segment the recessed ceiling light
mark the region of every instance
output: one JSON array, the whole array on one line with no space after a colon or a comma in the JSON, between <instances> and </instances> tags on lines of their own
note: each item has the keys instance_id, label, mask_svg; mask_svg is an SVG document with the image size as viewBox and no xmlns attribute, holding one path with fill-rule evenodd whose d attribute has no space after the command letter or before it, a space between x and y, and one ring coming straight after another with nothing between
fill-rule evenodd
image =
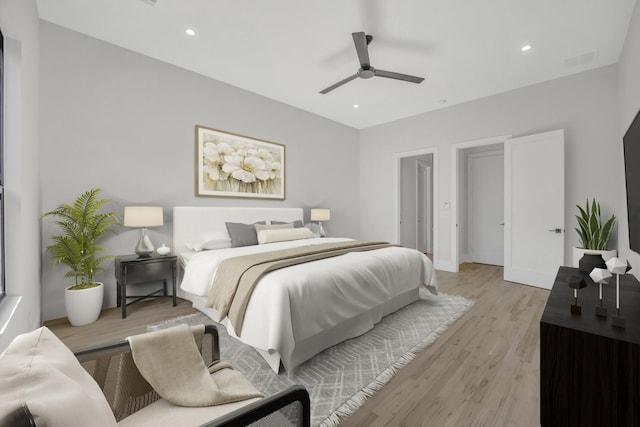
<instances>
[{"instance_id":1,"label":"recessed ceiling light","mask_svg":"<svg viewBox=\"0 0 640 427\"><path fill-rule=\"evenodd\" d=\"M522 45L521 50L522 52L526 52L532 49L532 45L528 44L527 44L523 46Z\"/></svg>"},{"instance_id":2,"label":"recessed ceiling light","mask_svg":"<svg viewBox=\"0 0 640 427\"><path fill-rule=\"evenodd\" d=\"M353 104L353 108L357 108L355 109L359 108L359 104Z\"/></svg>"},{"instance_id":3,"label":"recessed ceiling light","mask_svg":"<svg viewBox=\"0 0 640 427\"><path fill-rule=\"evenodd\" d=\"M189 36L195 36L196 33L194 29L190 28L188 28L185 30L185 34Z\"/></svg>"}]
</instances>

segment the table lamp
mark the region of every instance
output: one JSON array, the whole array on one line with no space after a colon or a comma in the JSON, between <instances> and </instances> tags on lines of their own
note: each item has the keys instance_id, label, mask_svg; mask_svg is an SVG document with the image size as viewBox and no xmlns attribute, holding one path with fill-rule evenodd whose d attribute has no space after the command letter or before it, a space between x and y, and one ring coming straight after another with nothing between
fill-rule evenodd
<instances>
[{"instance_id":1,"label":"table lamp","mask_svg":"<svg viewBox=\"0 0 640 427\"><path fill-rule=\"evenodd\" d=\"M330 221L330 209L317 208L315 209L311 209L310 218L311 222L318 222L320 236L323 237L326 235L322 225L322 221Z\"/></svg>"},{"instance_id":2,"label":"table lamp","mask_svg":"<svg viewBox=\"0 0 640 427\"><path fill-rule=\"evenodd\" d=\"M594 268L590 274L591 279L595 282L599 284L599 297L600 305L596 307L595 312L596 316L603 317L607 317L607 308L603 306L603 298L602 285L606 283L608 278L612 277L612 274L606 269L598 268Z\"/></svg>"},{"instance_id":3,"label":"table lamp","mask_svg":"<svg viewBox=\"0 0 640 427\"><path fill-rule=\"evenodd\" d=\"M630 264L627 261L623 261L619 258L614 257L609 259L606 263L608 269L611 273L616 275L616 305L617 315L612 317L612 326L620 328L626 328L626 323L625 319L621 317L620 313L619 290L619 279L621 274L624 274L630 270L631 268Z\"/></svg>"},{"instance_id":4,"label":"table lamp","mask_svg":"<svg viewBox=\"0 0 640 427\"><path fill-rule=\"evenodd\" d=\"M141 234L140 239L135 249L135 253L140 257L149 257L153 252L154 248L149 238L147 231L148 226L149 227L163 226L163 211L162 207L144 206L130 206L124 208L124 226L131 227L141 227Z\"/></svg>"},{"instance_id":5,"label":"table lamp","mask_svg":"<svg viewBox=\"0 0 640 427\"><path fill-rule=\"evenodd\" d=\"M571 305L570 309L572 314L581 314L581 307L578 303L577 296L577 290L586 287L586 282L585 278L577 275L573 275L568 278L568 286L574 290L574 296L575 302Z\"/></svg>"}]
</instances>

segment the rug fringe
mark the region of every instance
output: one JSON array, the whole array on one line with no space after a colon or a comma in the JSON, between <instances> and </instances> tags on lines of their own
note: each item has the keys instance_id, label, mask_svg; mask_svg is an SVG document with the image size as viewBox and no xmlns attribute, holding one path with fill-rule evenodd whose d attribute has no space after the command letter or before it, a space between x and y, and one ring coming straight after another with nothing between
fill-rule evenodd
<instances>
[{"instance_id":1,"label":"rug fringe","mask_svg":"<svg viewBox=\"0 0 640 427\"><path fill-rule=\"evenodd\" d=\"M147 330L151 331L152 330L162 329L165 326L173 323L178 324L179 322L188 318L200 316L200 312L197 313L189 314L166 320L162 322L152 325L147 326Z\"/></svg>"},{"instance_id":2,"label":"rug fringe","mask_svg":"<svg viewBox=\"0 0 640 427\"><path fill-rule=\"evenodd\" d=\"M422 341L418 343L383 371L367 385L357 392L342 404L332 413L321 422L317 427L338 427L341 421L354 414L357 410L363 406L365 402L393 378L400 369L407 366L416 357L418 353L430 346L449 327L465 314L470 307L474 305L474 301L464 300L465 310L454 314ZM461 301L465 299L460 297Z\"/></svg>"}]
</instances>

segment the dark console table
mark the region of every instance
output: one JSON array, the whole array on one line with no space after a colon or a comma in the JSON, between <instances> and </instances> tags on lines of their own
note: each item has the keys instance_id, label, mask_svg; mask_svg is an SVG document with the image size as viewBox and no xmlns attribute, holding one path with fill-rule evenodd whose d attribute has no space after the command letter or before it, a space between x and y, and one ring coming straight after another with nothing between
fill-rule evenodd
<instances>
[{"instance_id":1,"label":"dark console table","mask_svg":"<svg viewBox=\"0 0 640 427\"><path fill-rule=\"evenodd\" d=\"M598 303L598 286L586 275L573 268L560 267L540 322L540 418L542 427L559 426L640 426L640 285L633 275L628 274L620 277L620 298L621 314L626 320L626 329L612 327L611 316L615 314L615 276L609 279L609 284L604 286L603 293L609 316L603 319L595 315L595 307ZM578 302L582 307L582 315L571 314L570 306L573 302L573 290L568 287L565 281L571 274L582 274L589 286L578 291Z\"/></svg>"}]
</instances>

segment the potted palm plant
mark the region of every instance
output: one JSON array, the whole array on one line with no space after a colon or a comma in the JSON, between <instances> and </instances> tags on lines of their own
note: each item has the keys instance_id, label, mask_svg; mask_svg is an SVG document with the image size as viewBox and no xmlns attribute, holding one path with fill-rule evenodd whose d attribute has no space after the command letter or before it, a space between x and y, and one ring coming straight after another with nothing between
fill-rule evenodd
<instances>
[{"instance_id":1,"label":"potted palm plant","mask_svg":"<svg viewBox=\"0 0 640 427\"><path fill-rule=\"evenodd\" d=\"M594 198L590 204L588 199L584 208L578 205L579 215L576 215L579 227L575 229L579 236L581 247L574 247L573 258L574 266L578 267L580 259L585 255L600 255L605 261L617 255L617 251L613 249L608 249L608 242L616 221L615 215L613 215L603 224L601 220L600 207L599 203Z\"/></svg>"},{"instance_id":2,"label":"potted palm plant","mask_svg":"<svg viewBox=\"0 0 640 427\"><path fill-rule=\"evenodd\" d=\"M103 271L102 264L113 256L100 255L106 249L96 244L100 239L109 232L114 232L113 227L120 224L119 217L113 212L101 212L102 208L111 200L99 200L100 189L92 189L82 194L71 204L61 204L55 209L43 215L56 218L55 222L61 229L61 234L52 236L53 243L46 248L53 257L52 262L54 266L62 264L66 265L69 269L65 277L74 279L74 284L65 289L65 306L70 323L74 326L80 326L94 322L99 316L101 310L104 293L103 283L94 281L94 276Z\"/></svg>"}]
</instances>

